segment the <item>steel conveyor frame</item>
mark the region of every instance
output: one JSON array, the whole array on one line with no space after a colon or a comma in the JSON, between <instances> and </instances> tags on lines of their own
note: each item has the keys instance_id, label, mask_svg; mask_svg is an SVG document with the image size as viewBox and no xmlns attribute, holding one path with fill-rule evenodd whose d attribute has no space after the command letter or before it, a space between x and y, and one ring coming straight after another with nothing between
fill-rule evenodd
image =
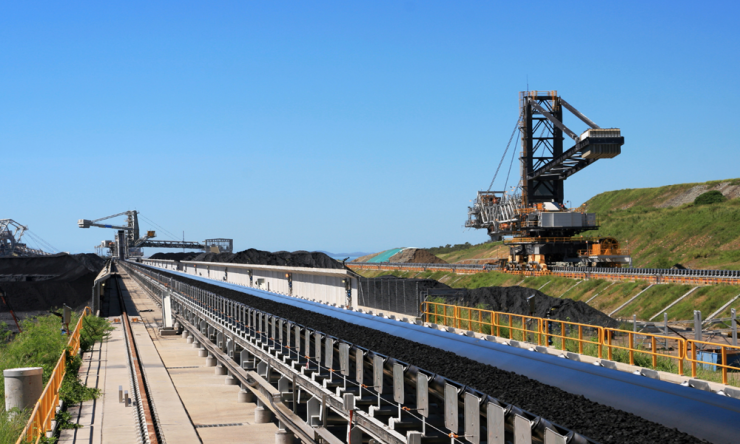
<instances>
[{"instance_id":1,"label":"steel conveyor frame","mask_svg":"<svg viewBox=\"0 0 740 444\"><path fill-rule=\"evenodd\" d=\"M426 432L427 442L505 443L516 439L516 443L583 444L596 442L510 404L504 403L463 385L396 359L374 352L293 322L252 308L232 300L178 281L139 264L123 263L124 268L153 295L160 300L164 292L171 292L177 317L215 357L224 360L230 374L246 382L268 396L272 408L280 417L281 409L275 404L286 404L286 400L296 400L296 390L318 401L322 412L321 424L308 424L317 434L313 439L322 438L332 443L332 436L327 436L326 417L341 418L347 423L349 414L340 395L365 382L359 390L358 400L377 399L377 403L354 411L354 426L383 443L408 443L416 441L396 431ZM293 396L264 385L271 381L270 370L281 375L277 385L290 383ZM283 416L283 420L299 437L307 438L306 425L296 425L296 418ZM385 412L387 423L375 417L378 412ZM417 408L409 410L403 408L410 405ZM436 428L443 433L431 434ZM259 370L244 372L244 368ZM388 408L395 412L387 416Z\"/></svg>"},{"instance_id":2,"label":"steel conveyor frame","mask_svg":"<svg viewBox=\"0 0 740 444\"><path fill-rule=\"evenodd\" d=\"M740 400L730 398L680 385L543 354L412 324L356 312L252 288L248 288L172 271L166 271L169 276L180 276L277 302L290 305L383 332L454 353L482 363L523 375L574 394L581 395L593 401L635 414L646 419L712 442L733 443L740 434ZM161 270L154 267L136 264L137 266L159 274Z\"/></svg>"}]
</instances>

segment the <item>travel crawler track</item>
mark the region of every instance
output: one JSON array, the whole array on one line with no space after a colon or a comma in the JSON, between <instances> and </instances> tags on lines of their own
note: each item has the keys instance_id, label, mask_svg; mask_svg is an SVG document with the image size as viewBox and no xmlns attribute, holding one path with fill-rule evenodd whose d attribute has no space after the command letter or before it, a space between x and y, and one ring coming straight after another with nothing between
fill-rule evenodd
<instances>
[{"instance_id":1,"label":"travel crawler track","mask_svg":"<svg viewBox=\"0 0 740 444\"><path fill-rule=\"evenodd\" d=\"M120 305L121 315L129 358L129 368L132 376L134 401L136 408L139 409L139 417L140 431L145 443L156 444L164 443L156 423L156 416L149 398L149 393L145 378L144 372L139 359L136 345L132 331L129 318L121 289L120 276L116 275L113 278L115 287Z\"/></svg>"},{"instance_id":2,"label":"travel crawler track","mask_svg":"<svg viewBox=\"0 0 740 444\"><path fill-rule=\"evenodd\" d=\"M541 355L420 327L261 291L147 267L151 270L197 286L287 319L294 319L325 333L430 370L542 416L599 441L605 442L697 442L701 440L672 429L676 428L713 442L733 442L740 431L740 404L735 400L659 381L654 381L589 365ZM521 374L544 380L547 384L526 377ZM578 392L588 388L591 393Z\"/></svg>"}]
</instances>

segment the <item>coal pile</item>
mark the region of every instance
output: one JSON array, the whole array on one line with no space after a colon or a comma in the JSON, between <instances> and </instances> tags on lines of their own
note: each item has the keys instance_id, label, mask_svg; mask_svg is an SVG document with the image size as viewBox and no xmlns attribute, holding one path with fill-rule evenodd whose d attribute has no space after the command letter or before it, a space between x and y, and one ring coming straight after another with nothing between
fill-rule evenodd
<instances>
[{"instance_id":1,"label":"coal pile","mask_svg":"<svg viewBox=\"0 0 740 444\"><path fill-rule=\"evenodd\" d=\"M281 251L275 253L254 249L249 249L236 253L202 253L190 260L195 261L246 264L285 266L315 268L341 269L345 266L340 262L333 259L324 253L318 252L297 251L293 252Z\"/></svg>"},{"instance_id":2,"label":"coal pile","mask_svg":"<svg viewBox=\"0 0 740 444\"><path fill-rule=\"evenodd\" d=\"M4 292L13 310L17 312L34 311L44 311L66 304L74 309L80 309L89 303L94 280L107 261L94 254L59 254L51 256L0 258L0 291ZM7 311L7 307L0 307L0 311Z\"/></svg>"},{"instance_id":3,"label":"coal pile","mask_svg":"<svg viewBox=\"0 0 740 444\"><path fill-rule=\"evenodd\" d=\"M195 252L181 252L179 253L157 253L151 256L150 259L172 260L177 261L188 261L195 260L193 259L201 253Z\"/></svg>"},{"instance_id":4,"label":"coal pile","mask_svg":"<svg viewBox=\"0 0 740 444\"><path fill-rule=\"evenodd\" d=\"M431 263L446 264L447 262L439 258L428 251L423 249L413 248L407 248L392 256L388 261L392 263L415 263L424 264Z\"/></svg>"},{"instance_id":5,"label":"coal pile","mask_svg":"<svg viewBox=\"0 0 740 444\"><path fill-rule=\"evenodd\" d=\"M527 301L527 297L534 296L535 306L534 316L544 318L550 312L550 318L571 322L615 328L619 327L619 322L598 310L581 301L575 301L571 299L562 299L549 296L537 290L516 286L510 287L486 287L468 290L461 296L440 296L449 304L481 308L496 311L524 315L529 315L529 305Z\"/></svg>"},{"instance_id":6,"label":"coal pile","mask_svg":"<svg viewBox=\"0 0 740 444\"><path fill-rule=\"evenodd\" d=\"M240 292L178 276L179 280L185 281L192 285L221 295L283 318L294 320L306 326L366 348L418 366L433 373L439 374L533 413L584 435L603 444L621 443L644 444L665 443L684 444L705 442L682 432L654 423L632 414L593 402L582 396L574 395L515 373L506 371L459 356L452 353L378 331L291 306L267 300Z\"/></svg>"},{"instance_id":7,"label":"coal pile","mask_svg":"<svg viewBox=\"0 0 740 444\"><path fill-rule=\"evenodd\" d=\"M517 286L507 287L485 287L474 289L452 288L435 280L429 279L409 279L392 276L383 276L376 278L360 278L358 301L361 306L418 316L420 305L427 296L438 302L440 298L447 304L479 308L495 311L523 315L530 315L527 297L535 296L535 316L545 318L549 312L550 318L571 322L615 328L619 327L619 322L583 302L551 297L537 290Z\"/></svg>"}]
</instances>

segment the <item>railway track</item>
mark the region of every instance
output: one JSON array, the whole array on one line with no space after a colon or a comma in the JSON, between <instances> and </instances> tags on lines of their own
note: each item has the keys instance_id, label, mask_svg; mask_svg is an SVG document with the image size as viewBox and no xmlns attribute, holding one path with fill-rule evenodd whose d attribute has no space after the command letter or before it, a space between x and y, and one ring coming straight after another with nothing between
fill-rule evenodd
<instances>
[{"instance_id":1,"label":"railway track","mask_svg":"<svg viewBox=\"0 0 740 444\"><path fill-rule=\"evenodd\" d=\"M478 398L479 440L493 442L489 433L489 405L505 406L506 433L510 435L528 424L532 442L545 442L545 433L555 433L569 442L596 441L605 442L700 442L696 437L715 442L732 442L740 431L740 402L710 393L577 362L573 362L419 326L258 290L133 264L125 265L163 288L168 284L180 294L180 314L191 327L204 331L218 344L219 330L227 357L229 342L246 350L274 350L270 356L255 357L256 361L272 365L278 359L292 367L308 365L313 373L337 374L347 356L340 349L340 344L349 344L349 357L362 350L363 358L359 361L350 359L346 378L356 374L356 362L362 362L364 378L359 378L373 396L392 403L378 406L399 412L399 424L404 422L403 406L414 409L418 387L414 382L414 372L430 376L444 375L436 390L429 390L430 406L434 400L441 418L445 419L448 387L457 387L455 402L460 413L459 424L468 424L465 406L475 404L465 399L468 395ZM479 442L467 438L468 430L451 431L443 420L434 426L457 436L458 442ZM393 390L397 380L403 380L406 400L393 406ZM342 408L322 400L318 401L344 419ZM324 358L330 356L337 369L321 364L322 349ZM380 391L373 393L373 387L378 387L370 375L381 374ZM516 426L517 414L528 421ZM290 350L301 351L292 358ZM694 437L679 432L671 428L682 430Z\"/></svg>"},{"instance_id":2,"label":"railway track","mask_svg":"<svg viewBox=\"0 0 740 444\"><path fill-rule=\"evenodd\" d=\"M420 264L398 263L346 263L348 267L355 270L441 271L462 274L472 274L496 271L527 276L553 275L577 279L603 279L615 281L628 280L643 280L652 283L673 283L702 285L723 284L740 285L740 270L706 270L643 268L570 267L553 267L547 270L536 271L516 270L502 270L498 267L490 265L462 264Z\"/></svg>"},{"instance_id":3,"label":"railway track","mask_svg":"<svg viewBox=\"0 0 740 444\"><path fill-rule=\"evenodd\" d=\"M131 383L133 403L138 412L136 417L142 442L149 444L165 444L157 423L157 416L150 398L149 390L144 372L139 359L136 343L131 327L131 321L128 315L127 308L121 289L120 277L116 274L111 279L115 293L119 303L127 350L129 371L131 376Z\"/></svg>"}]
</instances>

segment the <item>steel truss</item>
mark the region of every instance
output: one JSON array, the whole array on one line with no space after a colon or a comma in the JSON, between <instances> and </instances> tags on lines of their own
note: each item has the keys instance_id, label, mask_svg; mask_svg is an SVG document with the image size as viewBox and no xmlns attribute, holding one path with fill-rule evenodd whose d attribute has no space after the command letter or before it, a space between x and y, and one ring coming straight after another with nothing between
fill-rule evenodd
<instances>
[{"instance_id":1,"label":"steel truss","mask_svg":"<svg viewBox=\"0 0 740 444\"><path fill-rule=\"evenodd\" d=\"M344 443L349 435L353 444L369 437L383 443L421 443L422 435L425 443L504 443L508 441L520 443L593 443L593 441L521 409L410 364L363 348L286 319L281 318L171 278L133 263L121 261L121 265L159 302L166 293L170 295L177 321L248 390L256 396L260 405L273 411L283 427L305 442Z\"/></svg>"}]
</instances>

